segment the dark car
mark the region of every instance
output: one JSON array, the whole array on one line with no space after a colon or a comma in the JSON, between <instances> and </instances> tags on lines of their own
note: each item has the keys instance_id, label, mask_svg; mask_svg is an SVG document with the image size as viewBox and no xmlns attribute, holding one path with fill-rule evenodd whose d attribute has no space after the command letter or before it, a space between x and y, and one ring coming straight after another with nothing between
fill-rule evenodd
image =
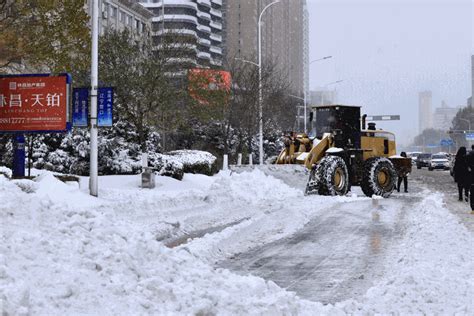
<instances>
[{"instance_id":1,"label":"dark car","mask_svg":"<svg viewBox=\"0 0 474 316\"><path fill-rule=\"evenodd\" d=\"M425 167L429 168L430 166L432 154L430 153L423 153L418 155L416 164L417 168L418 169L422 169L420 168Z\"/></svg>"}]
</instances>

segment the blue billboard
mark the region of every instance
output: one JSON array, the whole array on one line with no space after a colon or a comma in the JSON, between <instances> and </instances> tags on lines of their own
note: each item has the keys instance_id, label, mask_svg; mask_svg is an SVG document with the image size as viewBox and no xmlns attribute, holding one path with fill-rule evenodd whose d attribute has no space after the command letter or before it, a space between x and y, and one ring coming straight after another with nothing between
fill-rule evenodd
<instances>
[{"instance_id":1,"label":"blue billboard","mask_svg":"<svg viewBox=\"0 0 474 316\"><path fill-rule=\"evenodd\" d=\"M113 123L113 87L103 87L98 89L98 127L111 127Z\"/></svg>"},{"instance_id":2,"label":"blue billboard","mask_svg":"<svg viewBox=\"0 0 474 316\"><path fill-rule=\"evenodd\" d=\"M73 118L72 122L74 127L88 127L89 102L89 88L73 88Z\"/></svg>"}]
</instances>

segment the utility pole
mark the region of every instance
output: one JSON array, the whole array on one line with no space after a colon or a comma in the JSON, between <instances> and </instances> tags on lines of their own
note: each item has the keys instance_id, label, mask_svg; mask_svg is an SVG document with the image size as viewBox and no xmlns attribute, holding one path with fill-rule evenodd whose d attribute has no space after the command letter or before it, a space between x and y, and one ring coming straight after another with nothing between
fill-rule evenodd
<instances>
[{"instance_id":1,"label":"utility pole","mask_svg":"<svg viewBox=\"0 0 474 316\"><path fill-rule=\"evenodd\" d=\"M91 68L91 94L90 133L90 176L89 183L90 195L97 197L98 195L98 139L97 116L97 107L98 73L98 41L99 19L99 0L92 0L92 44L91 61L92 59Z\"/></svg>"}]
</instances>

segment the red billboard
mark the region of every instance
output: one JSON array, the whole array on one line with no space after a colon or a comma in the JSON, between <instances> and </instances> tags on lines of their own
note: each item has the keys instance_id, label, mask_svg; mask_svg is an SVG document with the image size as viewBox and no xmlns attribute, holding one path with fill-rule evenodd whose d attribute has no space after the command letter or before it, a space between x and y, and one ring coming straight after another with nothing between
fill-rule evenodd
<instances>
[{"instance_id":1,"label":"red billboard","mask_svg":"<svg viewBox=\"0 0 474 316\"><path fill-rule=\"evenodd\" d=\"M30 132L63 131L67 130L69 93L69 80L67 75L56 76L42 75L20 75L16 76L6 76L0 77L0 132Z\"/></svg>"},{"instance_id":2,"label":"red billboard","mask_svg":"<svg viewBox=\"0 0 474 316\"><path fill-rule=\"evenodd\" d=\"M209 104L209 99L216 95L220 92L224 92L227 98L230 93L231 85L231 74L227 71L207 69L201 69L197 68L195 69L191 69L188 71L189 91L191 96L197 101L202 104Z\"/></svg>"}]
</instances>

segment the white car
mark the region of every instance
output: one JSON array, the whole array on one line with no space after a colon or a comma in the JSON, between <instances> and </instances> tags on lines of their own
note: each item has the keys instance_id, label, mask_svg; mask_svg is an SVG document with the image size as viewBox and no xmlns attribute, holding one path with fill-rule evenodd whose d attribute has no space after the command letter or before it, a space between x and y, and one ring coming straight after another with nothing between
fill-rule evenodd
<instances>
[{"instance_id":1,"label":"white car","mask_svg":"<svg viewBox=\"0 0 474 316\"><path fill-rule=\"evenodd\" d=\"M439 169L448 170L450 169L450 164L449 157L445 154L433 154L430 161L428 169L431 171L435 169Z\"/></svg>"},{"instance_id":2,"label":"white car","mask_svg":"<svg viewBox=\"0 0 474 316\"><path fill-rule=\"evenodd\" d=\"M408 152L407 155L407 157L412 159L412 164L415 165L416 165L416 163L418 156L423 152Z\"/></svg>"}]
</instances>

